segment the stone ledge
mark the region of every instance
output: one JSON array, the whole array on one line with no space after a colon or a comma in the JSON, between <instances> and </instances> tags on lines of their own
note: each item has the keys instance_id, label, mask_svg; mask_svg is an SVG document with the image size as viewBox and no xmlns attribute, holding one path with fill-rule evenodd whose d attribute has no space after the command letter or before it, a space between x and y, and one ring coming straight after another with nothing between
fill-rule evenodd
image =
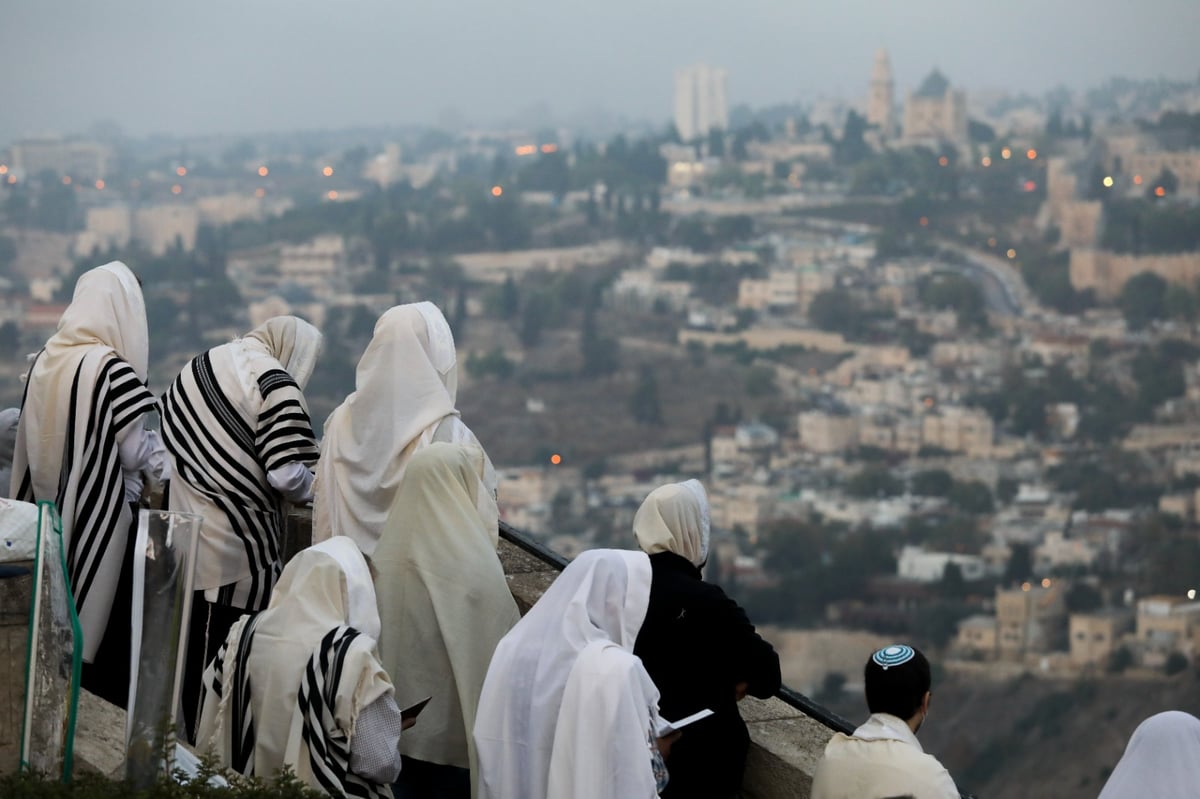
<instances>
[{"instance_id":1,"label":"stone ledge","mask_svg":"<svg viewBox=\"0 0 1200 799\"><path fill-rule=\"evenodd\" d=\"M91 772L118 779L124 776L125 735L126 712L85 690L81 690L77 719L75 746L75 771Z\"/></svg>"},{"instance_id":2,"label":"stone ledge","mask_svg":"<svg viewBox=\"0 0 1200 799\"><path fill-rule=\"evenodd\" d=\"M743 786L743 796L749 799L805 799L809 796L816 765L834 731L798 711L795 717L756 721L746 719L751 740Z\"/></svg>"}]
</instances>

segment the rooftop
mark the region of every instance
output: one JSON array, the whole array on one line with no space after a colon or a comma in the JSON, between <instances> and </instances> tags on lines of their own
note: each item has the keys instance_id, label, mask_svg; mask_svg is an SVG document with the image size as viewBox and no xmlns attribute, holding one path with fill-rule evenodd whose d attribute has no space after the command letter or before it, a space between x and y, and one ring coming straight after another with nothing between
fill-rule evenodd
<instances>
[{"instance_id":1,"label":"rooftop","mask_svg":"<svg viewBox=\"0 0 1200 799\"><path fill-rule=\"evenodd\" d=\"M940 99L945 96L950 87L950 81L943 75L939 69L934 68L922 83L915 93L916 97L935 99Z\"/></svg>"}]
</instances>

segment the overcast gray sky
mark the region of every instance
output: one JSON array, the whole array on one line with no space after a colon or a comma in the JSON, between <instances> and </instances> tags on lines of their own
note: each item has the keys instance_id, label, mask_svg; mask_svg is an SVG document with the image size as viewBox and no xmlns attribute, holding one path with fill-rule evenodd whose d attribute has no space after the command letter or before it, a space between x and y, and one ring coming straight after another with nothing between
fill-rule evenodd
<instances>
[{"instance_id":1,"label":"overcast gray sky","mask_svg":"<svg viewBox=\"0 0 1200 799\"><path fill-rule=\"evenodd\" d=\"M306 129L431 121L451 107L473 122L486 122L542 101L562 116L597 107L663 122L670 116L673 69L699 61L728 68L731 102L757 105L863 92L876 47L889 47L900 96L936 64L957 84L967 87L1040 91L1052 85L1091 86L1113 76L1195 78L1200 71L1200 0L614 0L74 0L0 0L0 141L31 133L80 130L99 119L116 120L128 133L200 133Z\"/></svg>"}]
</instances>

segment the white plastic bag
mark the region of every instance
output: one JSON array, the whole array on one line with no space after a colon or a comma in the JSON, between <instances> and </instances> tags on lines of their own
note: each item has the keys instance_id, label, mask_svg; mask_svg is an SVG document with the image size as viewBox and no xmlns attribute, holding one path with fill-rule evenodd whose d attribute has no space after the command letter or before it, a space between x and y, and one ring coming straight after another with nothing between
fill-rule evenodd
<instances>
[{"instance_id":1,"label":"white plastic bag","mask_svg":"<svg viewBox=\"0 0 1200 799\"><path fill-rule=\"evenodd\" d=\"M35 555L38 519L38 509L35 504L0 498L0 563L10 562L31 561Z\"/></svg>"}]
</instances>

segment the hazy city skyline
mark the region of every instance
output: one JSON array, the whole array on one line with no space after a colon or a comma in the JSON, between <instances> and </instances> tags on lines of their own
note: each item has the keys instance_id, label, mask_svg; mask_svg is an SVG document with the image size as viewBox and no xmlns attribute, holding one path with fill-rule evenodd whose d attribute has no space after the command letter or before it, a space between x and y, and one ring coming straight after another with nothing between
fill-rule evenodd
<instances>
[{"instance_id":1,"label":"hazy city skyline","mask_svg":"<svg viewBox=\"0 0 1200 799\"><path fill-rule=\"evenodd\" d=\"M264 2L237 4L224 0L189 6L129 0L85 4L9 1L3 5L5 45L0 51L0 141L37 133L79 131L98 120L113 120L129 133L232 133L434 122L448 109L479 125L510 117L516 111L543 103L560 118L598 109L664 124L671 117L674 70L699 61L728 69L730 107L865 95L874 53L882 45L890 51L899 96L937 65L959 87L1039 92L1061 83L1076 89L1098 84L1112 76L1196 78L1200 63L1191 41L1200 25L1200 4L1192 0L1160 0L1139 5L1106 0L1012 1L1002 5L936 0L801 3L760 0L737 4L667 1L572 5L532 1L517 7L474 1L439 4Z\"/></svg>"}]
</instances>

